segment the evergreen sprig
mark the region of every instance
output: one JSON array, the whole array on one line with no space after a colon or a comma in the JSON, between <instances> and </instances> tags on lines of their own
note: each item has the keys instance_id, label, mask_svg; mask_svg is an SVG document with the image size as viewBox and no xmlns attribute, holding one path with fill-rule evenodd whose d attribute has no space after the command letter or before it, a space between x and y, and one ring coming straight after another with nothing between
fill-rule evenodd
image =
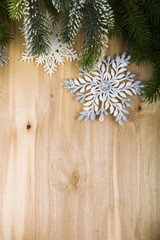
<instances>
[{"instance_id":1,"label":"evergreen sprig","mask_svg":"<svg viewBox=\"0 0 160 240\"><path fill-rule=\"evenodd\" d=\"M108 0L114 12L115 18L115 26L113 34L118 34L123 37L127 42L128 46L128 50L132 56L133 61L137 62L137 65L146 64L151 64L153 67L153 75L149 82L147 83L144 96L145 96L147 101L151 102L158 99L159 93L159 86L160 78L159 71L160 61L158 57L160 54L160 0Z\"/></svg>"},{"instance_id":2,"label":"evergreen sprig","mask_svg":"<svg viewBox=\"0 0 160 240\"><path fill-rule=\"evenodd\" d=\"M9 17L8 8L8 4L7 0L1 0L0 3L0 45L2 48L6 47L6 46L10 41L12 39L12 35L11 34L8 25L7 27L7 23L10 21Z\"/></svg>"},{"instance_id":3,"label":"evergreen sprig","mask_svg":"<svg viewBox=\"0 0 160 240\"><path fill-rule=\"evenodd\" d=\"M108 40L108 36L109 30L113 28L114 24L114 19L113 12L109 5L107 0L64 0L52 0L53 4L61 14L61 32L62 40L65 44L72 45L74 40L81 28L85 31L85 37L83 47L79 59L78 63L81 68L85 68L85 71L90 71L94 68L96 63L102 54Z\"/></svg>"},{"instance_id":4,"label":"evergreen sprig","mask_svg":"<svg viewBox=\"0 0 160 240\"><path fill-rule=\"evenodd\" d=\"M8 26L7 26L2 22L0 20L0 46L2 46L2 48L6 47L7 43L8 45L9 43L13 38L9 30Z\"/></svg>"},{"instance_id":5,"label":"evergreen sprig","mask_svg":"<svg viewBox=\"0 0 160 240\"><path fill-rule=\"evenodd\" d=\"M95 66L102 54L105 48L108 41L108 37L107 37L109 32L113 27L114 26L114 22L113 13L109 5L106 1L102 1L90 0L86 2L86 3L83 10L83 22L82 22L85 34L85 37L83 47L80 54L78 63L80 67L86 71L91 71Z\"/></svg>"},{"instance_id":6,"label":"evergreen sprig","mask_svg":"<svg viewBox=\"0 0 160 240\"><path fill-rule=\"evenodd\" d=\"M69 9L72 5L74 0L52 0L53 5L53 7L54 5L58 12L60 11L62 11L62 9L67 9L65 8Z\"/></svg>"},{"instance_id":7,"label":"evergreen sprig","mask_svg":"<svg viewBox=\"0 0 160 240\"><path fill-rule=\"evenodd\" d=\"M7 23L8 22L13 19L19 20L24 16L24 26L26 43L29 50L33 55L47 54L50 47L50 39L48 27L48 23L46 18L44 9L48 9L53 15L57 15L57 10L60 14L61 18L61 34L63 42L70 45L74 43L74 40L80 30L83 29L85 35L82 49L80 53L78 63L80 67L85 69L85 71L91 71L101 56L108 40L108 34L111 32L110 36L117 34L123 37L127 41L128 50L132 56L132 58L138 65L145 64L151 64L153 67L153 73L152 77L144 89L143 95L148 102L157 101L160 97L160 25L160 0L0 0L0 46L5 47L12 38Z\"/></svg>"},{"instance_id":8,"label":"evergreen sprig","mask_svg":"<svg viewBox=\"0 0 160 240\"><path fill-rule=\"evenodd\" d=\"M8 10L7 0L1 0L0 3L0 19L4 21L9 21L9 17Z\"/></svg>"},{"instance_id":9,"label":"evergreen sprig","mask_svg":"<svg viewBox=\"0 0 160 240\"><path fill-rule=\"evenodd\" d=\"M137 2L139 1L118 0L109 0L115 16L115 26L113 34L118 34L124 37L128 43L128 50L132 53L132 58L137 61L138 65L146 61L148 56L149 56L150 52L143 53L143 55L139 54L139 49L140 51L141 47L148 46L150 43L152 35L150 27L148 23L146 15ZM134 53L138 53L138 57L134 54ZM137 51L134 50L137 49Z\"/></svg>"},{"instance_id":10,"label":"evergreen sprig","mask_svg":"<svg viewBox=\"0 0 160 240\"><path fill-rule=\"evenodd\" d=\"M27 5L27 0L9 0L8 2L9 14L11 19L14 20L20 20L24 15L25 10Z\"/></svg>"},{"instance_id":11,"label":"evergreen sprig","mask_svg":"<svg viewBox=\"0 0 160 240\"><path fill-rule=\"evenodd\" d=\"M82 21L83 15L83 8L86 1L87 0L76 0L74 1L73 1L72 5L69 5L64 8L62 12L62 36L63 42L69 44L67 45L72 45L75 37L78 33L80 29Z\"/></svg>"},{"instance_id":12,"label":"evergreen sprig","mask_svg":"<svg viewBox=\"0 0 160 240\"><path fill-rule=\"evenodd\" d=\"M157 64L153 66L153 72L152 77L148 83L147 81L145 88L144 88L142 96L145 100L147 102L151 103L155 101L155 102L159 100L160 100L160 65Z\"/></svg>"},{"instance_id":13,"label":"evergreen sprig","mask_svg":"<svg viewBox=\"0 0 160 240\"><path fill-rule=\"evenodd\" d=\"M57 10L53 5L52 0L42 0L42 4L44 5L44 8L50 12L52 12L50 13L54 16L57 16L58 15Z\"/></svg>"},{"instance_id":14,"label":"evergreen sprig","mask_svg":"<svg viewBox=\"0 0 160 240\"><path fill-rule=\"evenodd\" d=\"M24 22L24 29L26 42L28 50L30 51L33 56L38 55L48 54L50 47L50 39L48 27L48 22L45 15L45 12L41 3L39 0L28 0L28 2L25 13Z\"/></svg>"}]
</instances>

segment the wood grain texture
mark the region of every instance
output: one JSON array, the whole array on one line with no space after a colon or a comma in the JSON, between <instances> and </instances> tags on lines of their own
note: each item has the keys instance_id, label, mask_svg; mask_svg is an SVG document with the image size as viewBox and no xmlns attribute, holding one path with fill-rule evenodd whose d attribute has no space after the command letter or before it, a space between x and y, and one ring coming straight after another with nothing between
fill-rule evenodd
<instances>
[{"instance_id":1,"label":"wood grain texture","mask_svg":"<svg viewBox=\"0 0 160 240\"><path fill-rule=\"evenodd\" d=\"M129 121L122 127L117 124L110 115L104 122L95 121L86 123L77 119L82 104L75 101L73 96L63 89L63 79L77 76L77 69L74 63L67 62L64 66L59 66L54 78L50 78L40 67L36 67L34 63L27 64L19 61L21 52L24 48L22 44L24 39L20 36L17 23L12 28L15 38L8 48L11 57L9 64L0 70L0 190L0 240L160 240L160 234L160 115L159 111L160 103L149 105L143 104L138 97L134 97L130 111ZM126 50L123 41L119 39L113 39L107 52L112 57L117 53L121 53ZM137 75L137 79L148 80L152 69L144 68L138 69L133 63L129 68ZM81 44L80 37L77 46ZM31 128L27 129L29 123Z\"/></svg>"}]
</instances>

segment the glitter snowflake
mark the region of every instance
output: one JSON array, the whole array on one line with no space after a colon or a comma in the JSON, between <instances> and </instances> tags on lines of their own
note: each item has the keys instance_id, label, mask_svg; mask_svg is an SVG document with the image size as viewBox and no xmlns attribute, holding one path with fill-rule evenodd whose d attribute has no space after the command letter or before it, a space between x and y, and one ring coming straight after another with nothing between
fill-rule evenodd
<instances>
[{"instance_id":1,"label":"glitter snowflake","mask_svg":"<svg viewBox=\"0 0 160 240\"><path fill-rule=\"evenodd\" d=\"M45 56L32 56L26 46L26 48L25 52L22 52L21 61L28 62L33 62L34 59L37 64L37 66L42 65L43 65L45 71L52 76L53 73L57 71L57 63L58 65L60 64L64 65L65 59L71 61L77 59L77 51L74 49L69 47L65 44L62 44L60 34L60 23L55 23L54 25L54 20L51 14L47 13L46 16L48 20L49 24L50 37L51 47L49 54ZM22 35L24 36L24 30L25 29L21 28Z\"/></svg>"},{"instance_id":2,"label":"glitter snowflake","mask_svg":"<svg viewBox=\"0 0 160 240\"><path fill-rule=\"evenodd\" d=\"M122 120L127 121L126 114L130 114L126 109L126 107L131 107L130 103L131 99L127 98L127 95L131 96L135 93L140 95L142 86L141 81L134 81L135 75L130 73L126 68L130 63L131 56L126 56L125 52L121 56L117 55L113 61L110 56L104 59L101 65L97 67L97 69L92 72L92 74L87 73L81 70L80 75L84 75L84 77L78 77L78 79L69 79L63 80L67 85L64 86L64 88L70 89L70 93L75 93L78 95L75 100L80 100L84 107L82 112L80 112L79 120L85 118L85 121L91 120L95 120L96 115L99 115L99 120L102 121L104 120L104 115L113 114L119 124L122 125Z\"/></svg>"},{"instance_id":3,"label":"glitter snowflake","mask_svg":"<svg viewBox=\"0 0 160 240\"><path fill-rule=\"evenodd\" d=\"M0 48L0 65L2 68L4 64L7 64L7 60L10 59L9 56L9 54L4 53L4 47L3 49L1 45Z\"/></svg>"}]
</instances>

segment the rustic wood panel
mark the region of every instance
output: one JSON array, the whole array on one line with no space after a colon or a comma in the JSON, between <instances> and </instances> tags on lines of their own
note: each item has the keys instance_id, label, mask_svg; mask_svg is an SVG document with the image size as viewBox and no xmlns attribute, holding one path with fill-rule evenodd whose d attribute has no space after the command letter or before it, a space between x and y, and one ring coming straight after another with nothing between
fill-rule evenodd
<instances>
[{"instance_id":1,"label":"rustic wood panel","mask_svg":"<svg viewBox=\"0 0 160 240\"><path fill-rule=\"evenodd\" d=\"M140 240L160 240L160 234L160 116L159 111L160 103L149 105L142 103L138 97L134 97L134 101L132 105L128 123L121 127L114 122L112 117L107 117L104 122L97 121L85 123L77 120L81 104L75 101L73 96L63 89L62 79L77 76L77 69L74 63L67 62L64 66L59 66L56 74L51 78L33 63L28 64L19 62L21 52L24 48L22 44L24 39L20 36L17 23L12 28L16 40L11 43L8 50L11 57L9 64L0 70L0 193L0 240ZM113 39L107 52L112 56L125 50L125 46L122 40ZM132 64L130 69L136 73L139 79L148 79L152 69L143 68L139 69ZM81 44L80 38L77 45ZM27 129L29 123L31 128Z\"/></svg>"}]
</instances>

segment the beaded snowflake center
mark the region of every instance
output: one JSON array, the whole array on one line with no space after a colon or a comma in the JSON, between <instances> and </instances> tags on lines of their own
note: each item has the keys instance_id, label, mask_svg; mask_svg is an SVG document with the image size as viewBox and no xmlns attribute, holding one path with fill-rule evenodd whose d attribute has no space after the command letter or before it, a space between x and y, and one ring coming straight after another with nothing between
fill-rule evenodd
<instances>
[{"instance_id":1,"label":"beaded snowflake center","mask_svg":"<svg viewBox=\"0 0 160 240\"><path fill-rule=\"evenodd\" d=\"M106 81L103 81L100 85L100 90L105 93L109 91L111 87L110 83Z\"/></svg>"}]
</instances>

